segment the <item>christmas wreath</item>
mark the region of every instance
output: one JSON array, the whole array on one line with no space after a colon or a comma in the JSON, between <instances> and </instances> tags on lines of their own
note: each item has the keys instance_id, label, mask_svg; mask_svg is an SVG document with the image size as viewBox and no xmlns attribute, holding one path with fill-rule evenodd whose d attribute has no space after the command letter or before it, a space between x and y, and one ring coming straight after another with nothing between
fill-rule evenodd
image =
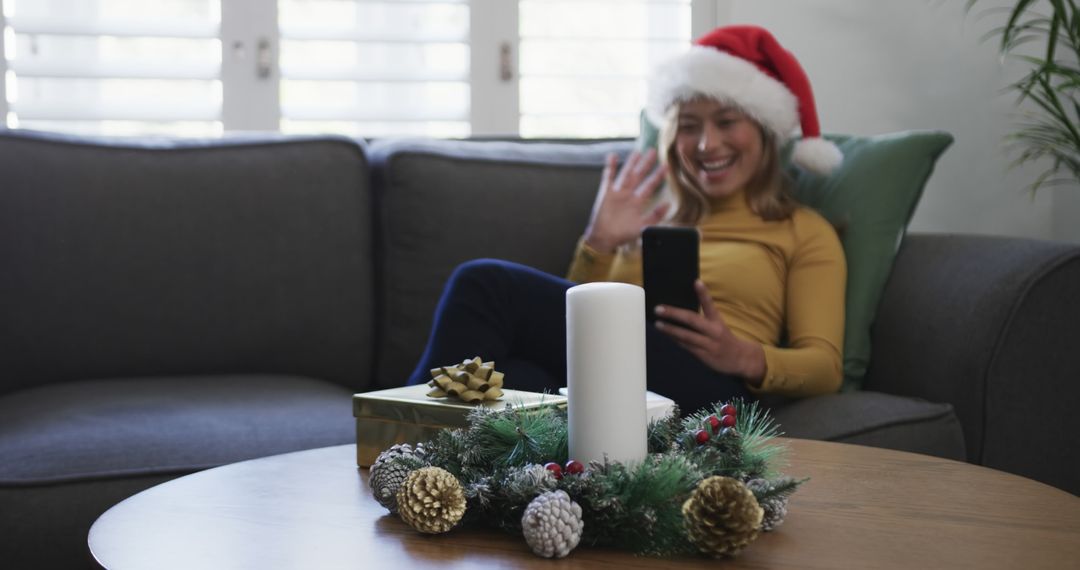
<instances>
[{"instance_id":1,"label":"christmas wreath","mask_svg":"<svg viewBox=\"0 0 1080 570\"><path fill-rule=\"evenodd\" d=\"M802 482L775 472L785 447L772 440L779 433L776 424L757 403L738 400L681 418L678 410L648 425L648 457L642 462L628 465L613 461L582 463L569 457L566 411L553 407L525 409L508 404L504 410L474 409L465 428L442 430L434 439L418 445L398 444L381 453L371 468L369 484L377 501L421 533L441 533L460 525L491 525L523 536L536 555L563 557L580 543L628 549L643 555L666 556L697 552L710 556L733 556L763 532L772 530L784 520L788 498Z\"/></svg>"}]
</instances>

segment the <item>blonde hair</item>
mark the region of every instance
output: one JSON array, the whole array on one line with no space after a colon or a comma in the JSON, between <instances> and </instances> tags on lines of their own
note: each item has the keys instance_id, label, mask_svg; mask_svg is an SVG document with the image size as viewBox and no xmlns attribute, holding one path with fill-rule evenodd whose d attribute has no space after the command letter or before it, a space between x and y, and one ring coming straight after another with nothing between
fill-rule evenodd
<instances>
[{"instance_id":1,"label":"blonde hair","mask_svg":"<svg viewBox=\"0 0 1080 570\"><path fill-rule=\"evenodd\" d=\"M710 212L708 195L693 175L686 171L675 144L678 131L680 104L676 102L667 112L659 135L658 148L661 161L668 167L667 182L669 197L674 206L668 219L673 225L697 226ZM752 121L762 137L763 157L757 171L748 183L745 194L750 210L766 221L788 220L798 206L790 191L790 183L781 166L779 142L775 134L744 112L737 105L732 105Z\"/></svg>"}]
</instances>

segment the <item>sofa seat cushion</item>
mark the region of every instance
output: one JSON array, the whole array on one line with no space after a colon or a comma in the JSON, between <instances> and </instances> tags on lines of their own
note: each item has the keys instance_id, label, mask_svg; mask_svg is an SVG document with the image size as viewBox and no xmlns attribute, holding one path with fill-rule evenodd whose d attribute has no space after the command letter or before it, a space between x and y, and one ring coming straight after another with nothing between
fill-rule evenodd
<instances>
[{"instance_id":1,"label":"sofa seat cushion","mask_svg":"<svg viewBox=\"0 0 1080 570\"><path fill-rule=\"evenodd\" d=\"M867 391L860 391L795 400L773 407L771 412L786 436L800 438L851 443L925 454L962 461L966 458L963 434L958 420L951 405L946 403L934 403L919 399Z\"/></svg>"},{"instance_id":2,"label":"sofa seat cushion","mask_svg":"<svg viewBox=\"0 0 1080 570\"><path fill-rule=\"evenodd\" d=\"M111 379L54 384L0 396L0 471L0 485L31 485L190 472L237 461L297 450L355 442L355 429L351 411L351 392L339 385L303 377L240 375Z\"/></svg>"}]
</instances>

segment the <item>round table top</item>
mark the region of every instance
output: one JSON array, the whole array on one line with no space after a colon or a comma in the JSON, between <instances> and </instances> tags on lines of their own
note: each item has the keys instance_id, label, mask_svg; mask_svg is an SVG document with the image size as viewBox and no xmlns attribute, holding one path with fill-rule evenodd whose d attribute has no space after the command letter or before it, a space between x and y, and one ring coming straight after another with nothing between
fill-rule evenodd
<instances>
[{"instance_id":1,"label":"round table top","mask_svg":"<svg viewBox=\"0 0 1080 570\"><path fill-rule=\"evenodd\" d=\"M119 503L101 516L89 531L89 546L96 559L109 570L191 568L267 569L286 568L353 569L435 568L578 568L716 568L716 560L695 557L668 559L646 558L615 550L581 547L557 563L533 555L521 537L486 530L460 529L434 536L416 533L374 501L367 485L367 471L355 466L355 446L347 445L262 458L207 470L156 486ZM927 456L854 445L789 439L787 475L812 478L791 498L785 522L774 532L764 533L725 568L1009 568L1073 568L1080 560L1080 497L1025 478L969 464Z\"/></svg>"}]
</instances>

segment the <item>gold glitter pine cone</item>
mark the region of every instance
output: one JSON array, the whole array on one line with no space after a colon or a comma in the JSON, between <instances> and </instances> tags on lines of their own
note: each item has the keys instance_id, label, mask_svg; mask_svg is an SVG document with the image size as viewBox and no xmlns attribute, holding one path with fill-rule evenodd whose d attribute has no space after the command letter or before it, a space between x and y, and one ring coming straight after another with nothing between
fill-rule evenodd
<instances>
[{"instance_id":1,"label":"gold glitter pine cone","mask_svg":"<svg viewBox=\"0 0 1080 570\"><path fill-rule=\"evenodd\" d=\"M688 537L704 554L716 557L733 556L754 540L760 532L763 513L752 492L740 481L728 477L714 476L702 481L681 507Z\"/></svg>"},{"instance_id":2,"label":"gold glitter pine cone","mask_svg":"<svg viewBox=\"0 0 1080 570\"><path fill-rule=\"evenodd\" d=\"M465 513L466 503L462 486L452 474L440 467L425 467L411 472L397 492L396 501L400 517L413 528L424 533L435 534L447 532L459 522Z\"/></svg>"}]
</instances>

